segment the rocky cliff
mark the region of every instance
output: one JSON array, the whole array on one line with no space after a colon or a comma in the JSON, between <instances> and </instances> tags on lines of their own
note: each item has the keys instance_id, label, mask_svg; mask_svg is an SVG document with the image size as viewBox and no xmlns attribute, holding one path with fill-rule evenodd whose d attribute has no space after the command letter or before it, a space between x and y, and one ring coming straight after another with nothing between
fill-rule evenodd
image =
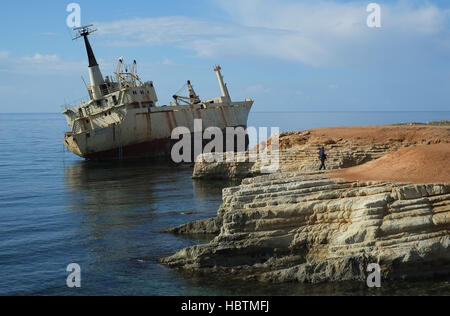
<instances>
[{"instance_id":1,"label":"rocky cliff","mask_svg":"<svg viewBox=\"0 0 450 316\"><path fill-rule=\"evenodd\" d=\"M197 234L204 227L220 228L220 233L212 242L187 248L161 261L165 265L187 272L219 275L224 272L228 278L247 279L278 282L295 281L315 283L325 281L365 280L367 264L376 263L381 265L383 278L388 279L431 277L450 274L450 184L395 184L387 182L364 182L330 179L323 173L293 172L262 176L244 180L240 186L224 189L223 194L223 203L214 222L195 226Z\"/></svg>"},{"instance_id":2,"label":"rocky cliff","mask_svg":"<svg viewBox=\"0 0 450 316\"><path fill-rule=\"evenodd\" d=\"M394 125L390 126L348 127L325 128L281 134L279 138L279 172L308 171L315 171L319 169L318 150L319 146L325 146L328 153L327 168L332 170L356 166L379 158L387 153L396 151L401 148L419 145L446 143L450 143L450 127L445 125L439 126L401 126ZM260 159L249 159L249 153L247 153L245 162L225 162L207 162L208 155L200 156L195 165L193 178L214 179L241 178L261 175L261 169L268 164ZM265 145L270 148L271 140L269 139Z\"/></svg>"}]
</instances>

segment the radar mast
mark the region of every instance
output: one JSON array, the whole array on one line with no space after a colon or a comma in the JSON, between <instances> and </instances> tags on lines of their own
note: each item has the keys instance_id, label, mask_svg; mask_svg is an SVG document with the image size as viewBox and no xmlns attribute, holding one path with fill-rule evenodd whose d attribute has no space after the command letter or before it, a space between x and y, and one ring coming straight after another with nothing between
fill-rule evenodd
<instances>
[{"instance_id":1,"label":"radar mast","mask_svg":"<svg viewBox=\"0 0 450 316\"><path fill-rule=\"evenodd\" d=\"M91 85L89 90L91 93L91 98L96 101L102 99L103 96L108 94L108 90L96 59L89 41L88 36L93 33L97 31L97 29L93 29L93 24L80 27L72 29L78 34L72 39L74 40L78 39L82 37L84 38L89 64L89 71L90 81Z\"/></svg>"}]
</instances>

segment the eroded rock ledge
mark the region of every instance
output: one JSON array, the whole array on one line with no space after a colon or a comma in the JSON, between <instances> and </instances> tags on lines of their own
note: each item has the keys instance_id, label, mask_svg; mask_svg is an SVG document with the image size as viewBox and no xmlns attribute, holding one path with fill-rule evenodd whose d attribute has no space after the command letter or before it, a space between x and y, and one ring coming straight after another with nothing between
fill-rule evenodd
<instances>
[{"instance_id":1,"label":"eroded rock ledge","mask_svg":"<svg viewBox=\"0 0 450 316\"><path fill-rule=\"evenodd\" d=\"M223 203L214 222L220 229L220 233L211 243L187 248L161 261L164 265L192 273L226 273L228 278L251 279L262 281L283 282L294 281L315 283L326 281L365 280L367 264L380 263L384 279L423 278L450 274L450 184L431 184L427 185L395 184L383 182L354 182L328 178L323 173L281 173L242 180L241 186L224 189L223 194Z\"/></svg>"},{"instance_id":2,"label":"eroded rock ledge","mask_svg":"<svg viewBox=\"0 0 450 316\"><path fill-rule=\"evenodd\" d=\"M200 220L196 221L185 224L175 227L169 228L163 230L157 231L163 233L168 233L176 235L218 235L220 232L220 227L217 218L210 218L212 219Z\"/></svg>"},{"instance_id":3,"label":"eroded rock ledge","mask_svg":"<svg viewBox=\"0 0 450 316\"><path fill-rule=\"evenodd\" d=\"M400 149L412 146L445 143L450 143L450 129L447 121L442 121L439 126L424 125L418 126L411 125L405 126L392 125L382 126L324 128L280 134L279 141L279 172L296 172L300 171L309 172L318 170L320 165L318 157L318 146L325 146L328 153L327 168L332 170L357 166L377 159L390 152L394 152ZM226 162L225 158L220 162L208 162L207 155L199 156L194 169L193 177L204 179L226 179L251 177L261 175L263 169L268 163L257 159L249 159L248 151L245 155L247 162ZM266 142L269 148L271 139Z\"/></svg>"}]
</instances>

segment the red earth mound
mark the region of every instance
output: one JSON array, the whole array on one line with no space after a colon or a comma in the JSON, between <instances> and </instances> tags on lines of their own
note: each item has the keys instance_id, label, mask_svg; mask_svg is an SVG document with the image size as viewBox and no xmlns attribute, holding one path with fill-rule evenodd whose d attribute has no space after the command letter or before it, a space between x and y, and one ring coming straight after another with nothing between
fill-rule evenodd
<instances>
[{"instance_id":1,"label":"red earth mound","mask_svg":"<svg viewBox=\"0 0 450 316\"><path fill-rule=\"evenodd\" d=\"M387 125L385 126L339 127L321 128L298 132L284 133L280 134L280 149L288 149L300 145L311 144L324 145L345 142L352 142L358 144L382 143L387 144L391 143L408 144L427 144L450 143L450 126L416 126L394 125Z\"/></svg>"},{"instance_id":2,"label":"red earth mound","mask_svg":"<svg viewBox=\"0 0 450 316\"><path fill-rule=\"evenodd\" d=\"M328 172L330 177L351 180L370 181L372 180L379 181L418 183L450 183L450 143L440 143L442 144L423 145L404 148L398 151L387 154L381 158L356 167Z\"/></svg>"}]
</instances>

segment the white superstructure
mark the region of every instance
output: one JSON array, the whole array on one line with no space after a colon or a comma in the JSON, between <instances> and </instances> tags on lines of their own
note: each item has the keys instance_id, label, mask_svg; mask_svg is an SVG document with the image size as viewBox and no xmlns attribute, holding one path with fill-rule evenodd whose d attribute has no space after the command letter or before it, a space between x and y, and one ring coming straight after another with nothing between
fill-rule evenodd
<instances>
[{"instance_id":1,"label":"white superstructure","mask_svg":"<svg viewBox=\"0 0 450 316\"><path fill-rule=\"evenodd\" d=\"M87 36L93 32L91 25L75 29L79 32L77 38L84 37L89 63L90 86L88 86L89 100L78 106L72 107L66 106L63 112L71 129L65 136L64 145L73 153L87 159L118 159L163 156L170 150L171 142L171 136L173 129L179 126L187 127L193 133L195 119L203 119L203 129L210 127L218 127L222 129L229 127L246 127L249 113L253 104L253 100L247 99L241 102L232 102L226 85L223 80L220 66L215 67L222 96L205 101L201 101L188 80L188 97L174 96L175 101L169 106L156 106L158 100L154 85L151 81L143 82L135 72L136 66L136 61L134 61L129 72L120 58L114 77L103 77Z\"/></svg>"}]
</instances>

